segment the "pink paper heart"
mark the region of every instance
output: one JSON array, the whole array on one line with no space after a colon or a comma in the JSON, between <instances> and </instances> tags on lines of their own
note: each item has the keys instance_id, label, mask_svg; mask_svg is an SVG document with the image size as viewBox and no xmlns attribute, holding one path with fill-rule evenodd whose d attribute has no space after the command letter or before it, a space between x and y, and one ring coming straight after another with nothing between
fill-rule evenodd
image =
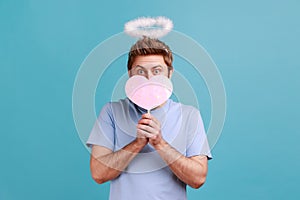
<instances>
[{"instance_id":1,"label":"pink paper heart","mask_svg":"<svg viewBox=\"0 0 300 200\"><path fill-rule=\"evenodd\" d=\"M143 76L135 75L128 79L125 86L125 91L128 98L133 102L139 106L143 108L148 110L148 111L162 104L171 96L173 88L171 81L166 76L160 75L154 76L149 80Z\"/></svg>"}]
</instances>

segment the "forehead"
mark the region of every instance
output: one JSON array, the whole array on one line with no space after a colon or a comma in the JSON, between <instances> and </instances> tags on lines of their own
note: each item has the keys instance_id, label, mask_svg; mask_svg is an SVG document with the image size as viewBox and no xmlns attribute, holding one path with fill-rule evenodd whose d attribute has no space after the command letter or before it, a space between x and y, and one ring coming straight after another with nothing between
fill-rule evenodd
<instances>
[{"instance_id":1,"label":"forehead","mask_svg":"<svg viewBox=\"0 0 300 200\"><path fill-rule=\"evenodd\" d=\"M158 65L164 66L165 64L164 60L162 55L148 55L144 56L137 56L134 60L132 67L134 67L138 65L146 67L150 66L149 67L153 66Z\"/></svg>"}]
</instances>

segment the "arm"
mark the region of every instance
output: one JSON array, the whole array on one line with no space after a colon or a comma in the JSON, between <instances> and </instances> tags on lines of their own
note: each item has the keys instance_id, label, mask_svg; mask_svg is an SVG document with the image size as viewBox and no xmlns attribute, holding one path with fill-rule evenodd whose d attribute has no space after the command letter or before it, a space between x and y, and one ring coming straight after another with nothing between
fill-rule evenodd
<instances>
[{"instance_id":1,"label":"arm","mask_svg":"<svg viewBox=\"0 0 300 200\"><path fill-rule=\"evenodd\" d=\"M149 138L149 142L158 152L161 157L168 165L174 174L182 181L194 188L198 188L204 184L206 178L207 172L207 156L200 156L186 157L172 147L162 138L159 121L154 117L149 114L145 114L139 122L138 127L138 133L145 136Z\"/></svg>"},{"instance_id":2,"label":"arm","mask_svg":"<svg viewBox=\"0 0 300 200\"><path fill-rule=\"evenodd\" d=\"M92 149L91 157L90 162L90 166L92 177L96 182L100 184L113 179L119 176L121 172L125 169L132 160L149 141L145 138L141 138L139 137L118 151L114 152L107 148L100 146L94 145Z\"/></svg>"},{"instance_id":3,"label":"arm","mask_svg":"<svg viewBox=\"0 0 300 200\"><path fill-rule=\"evenodd\" d=\"M169 166L172 171L179 179L187 184L193 188L197 188L201 187L204 183L206 179L207 171L208 167L207 166L207 157L205 156L200 156L186 157L179 152L168 144L168 143L163 140L158 144L154 145L154 147L162 158Z\"/></svg>"}]
</instances>

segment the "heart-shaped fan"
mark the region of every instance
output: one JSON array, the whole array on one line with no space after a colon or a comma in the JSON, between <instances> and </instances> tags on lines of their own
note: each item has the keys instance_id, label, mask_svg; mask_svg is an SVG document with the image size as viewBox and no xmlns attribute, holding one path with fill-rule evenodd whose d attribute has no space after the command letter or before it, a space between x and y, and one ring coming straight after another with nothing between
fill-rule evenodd
<instances>
[{"instance_id":1,"label":"heart-shaped fan","mask_svg":"<svg viewBox=\"0 0 300 200\"><path fill-rule=\"evenodd\" d=\"M148 110L148 112L152 109L164 103L171 96L173 88L172 83L168 77L161 75L154 76L149 80L143 76L135 75L128 79L125 86L125 91L128 98L133 102L139 106L143 108Z\"/></svg>"}]
</instances>

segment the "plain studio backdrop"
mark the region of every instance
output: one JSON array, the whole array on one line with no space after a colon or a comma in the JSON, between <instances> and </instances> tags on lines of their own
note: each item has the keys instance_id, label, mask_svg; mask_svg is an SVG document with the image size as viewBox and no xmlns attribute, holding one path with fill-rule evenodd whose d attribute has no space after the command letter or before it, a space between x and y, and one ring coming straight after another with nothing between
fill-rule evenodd
<instances>
[{"instance_id":1,"label":"plain studio backdrop","mask_svg":"<svg viewBox=\"0 0 300 200\"><path fill-rule=\"evenodd\" d=\"M227 113L225 125L219 140L212 150L214 159L209 162L209 171L206 184L198 190L188 189L188 199L252 199L299 199L300 170L300 134L299 130L300 74L299 48L300 44L300 3L296 0L279 1L275 0L258 1L254 0L249 2L236 0L220 1L110 1L56 0L48 1L30 0L8 1L0 0L0 74L1 96L0 113L1 131L0 150L1 154L0 175L0 200L36 199L108 199L109 184L98 185L91 178L89 168L89 153L81 141L74 124L72 112L72 94L74 81L81 64L91 50L100 43L113 35L123 31L123 27L126 22L140 16L166 16L174 21L174 30L182 32L197 41L209 54L217 65L224 82L227 98ZM95 97L95 113L98 113L102 106L110 98L101 94L108 94L116 80L126 72L126 55L114 61L99 84ZM206 130L210 122L211 108L209 94L201 78L193 78L193 73L187 70L184 75L188 77L194 87L201 88L197 94L200 100L200 107ZM174 65L175 69L184 71L184 66L189 64L179 57L175 57Z\"/></svg>"}]
</instances>

